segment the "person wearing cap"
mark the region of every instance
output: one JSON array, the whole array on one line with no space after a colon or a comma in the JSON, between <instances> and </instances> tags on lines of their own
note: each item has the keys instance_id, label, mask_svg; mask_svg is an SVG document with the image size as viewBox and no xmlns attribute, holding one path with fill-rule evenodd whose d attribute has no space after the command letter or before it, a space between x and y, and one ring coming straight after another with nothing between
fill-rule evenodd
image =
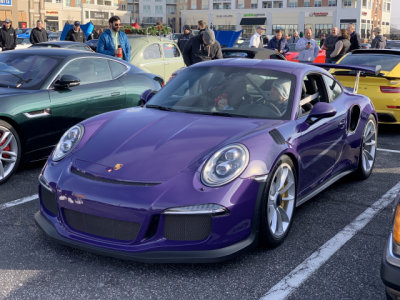
<instances>
[{"instance_id":1,"label":"person wearing cap","mask_svg":"<svg viewBox=\"0 0 400 300\"><path fill-rule=\"evenodd\" d=\"M283 34L281 30L279 29L278 28L275 32L275 36L269 41L268 45L268 49L274 50L276 53L280 53L281 54L284 56L289 50L288 44L286 39L284 37L283 39Z\"/></svg>"},{"instance_id":2,"label":"person wearing cap","mask_svg":"<svg viewBox=\"0 0 400 300\"><path fill-rule=\"evenodd\" d=\"M69 41L85 43L86 42L86 38L84 33L81 31L80 26L80 22L75 20L73 28L70 30L68 32L66 36L65 41Z\"/></svg>"},{"instance_id":3,"label":"person wearing cap","mask_svg":"<svg viewBox=\"0 0 400 300\"><path fill-rule=\"evenodd\" d=\"M381 30L379 27L375 27L374 32L375 33L375 37L372 42L371 47L371 48L380 49L385 49L386 47L386 39L382 34Z\"/></svg>"},{"instance_id":4,"label":"person wearing cap","mask_svg":"<svg viewBox=\"0 0 400 300\"><path fill-rule=\"evenodd\" d=\"M30 41L32 44L36 44L42 42L47 42L48 40L48 35L47 31L43 28L43 24L41 20L38 20L37 23L37 27L36 27L32 29L30 37Z\"/></svg>"},{"instance_id":5,"label":"person wearing cap","mask_svg":"<svg viewBox=\"0 0 400 300\"><path fill-rule=\"evenodd\" d=\"M185 25L183 29L183 35L180 36L178 40L178 46L181 51L182 52L185 46L189 39L193 37L193 35L189 26L190 25Z\"/></svg>"},{"instance_id":6,"label":"person wearing cap","mask_svg":"<svg viewBox=\"0 0 400 300\"><path fill-rule=\"evenodd\" d=\"M109 20L109 29L105 30L100 36L98 40L98 43L96 51L105 55L120 57L119 54L122 49L122 56L121 58L129 62L130 60L130 45L127 36L124 32L120 31L121 25L121 19L117 16L112 16Z\"/></svg>"},{"instance_id":7,"label":"person wearing cap","mask_svg":"<svg viewBox=\"0 0 400 300\"><path fill-rule=\"evenodd\" d=\"M0 30L0 47L2 51L13 50L15 49L17 44L16 39L17 41L17 35L11 24L11 20L7 18L3 24L3 26Z\"/></svg>"},{"instance_id":8,"label":"person wearing cap","mask_svg":"<svg viewBox=\"0 0 400 300\"><path fill-rule=\"evenodd\" d=\"M291 88L291 81L288 79L278 79L273 82L271 89L269 93L269 99L274 106L279 109L279 110L282 116L286 111L289 97Z\"/></svg>"},{"instance_id":9,"label":"person wearing cap","mask_svg":"<svg viewBox=\"0 0 400 300\"><path fill-rule=\"evenodd\" d=\"M222 53L221 47L219 43L215 38L214 32L211 29L207 28L202 32L203 33L198 35L191 38L186 44L182 53L186 65L189 66L199 62L206 61L223 58Z\"/></svg>"},{"instance_id":10,"label":"person wearing cap","mask_svg":"<svg viewBox=\"0 0 400 300\"><path fill-rule=\"evenodd\" d=\"M263 40L262 35L265 30L265 28L261 26L257 26L256 31L253 35L250 40L250 44L249 44L251 48L263 48Z\"/></svg>"}]
</instances>

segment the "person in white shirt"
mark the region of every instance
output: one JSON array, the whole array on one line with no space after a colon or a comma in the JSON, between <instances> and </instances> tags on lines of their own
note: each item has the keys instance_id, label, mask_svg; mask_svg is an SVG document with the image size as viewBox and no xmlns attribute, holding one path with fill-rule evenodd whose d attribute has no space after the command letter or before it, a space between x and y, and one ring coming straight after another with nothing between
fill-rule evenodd
<instances>
[{"instance_id":1,"label":"person in white shirt","mask_svg":"<svg viewBox=\"0 0 400 300\"><path fill-rule=\"evenodd\" d=\"M305 32L304 37L302 37L296 44L295 50L299 52L299 62L313 62L318 55L320 49L318 45L314 39L312 39L312 33L311 29L306 29Z\"/></svg>"},{"instance_id":2,"label":"person in white shirt","mask_svg":"<svg viewBox=\"0 0 400 300\"><path fill-rule=\"evenodd\" d=\"M261 26L257 26L256 31L253 35L250 40L250 47L253 48L263 48L263 41L262 34L265 30L265 28Z\"/></svg>"}]
</instances>

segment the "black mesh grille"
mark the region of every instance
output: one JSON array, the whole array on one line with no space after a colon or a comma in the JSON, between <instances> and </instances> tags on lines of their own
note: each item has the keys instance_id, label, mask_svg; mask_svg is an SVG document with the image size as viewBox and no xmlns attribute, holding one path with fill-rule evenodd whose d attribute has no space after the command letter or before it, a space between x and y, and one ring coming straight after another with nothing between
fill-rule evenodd
<instances>
[{"instance_id":1,"label":"black mesh grille","mask_svg":"<svg viewBox=\"0 0 400 300\"><path fill-rule=\"evenodd\" d=\"M209 236L211 232L211 215L166 215L165 218L164 232L164 236L169 240L186 241L192 241L203 240Z\"/></svg>"},{"instance_id":2,"label":"black mesh grille","mask_svg":"<svg viewBox=\"0 0 400 300\"><path fill-rule=\"evenodd\" d=\"M51 213L56 216L58 215L58 208L57 204L56 195L52 192L40 185L40 197L42 204L45 208L45 209Z\"/></svg>"},{"instance_id":3,"label":"black mesh grille","mask_svg":"<svg viewBox=\"0 0 400 300\"><path fill-rule=\"evenodd\" d=\"M63 211L66 220L69 226L75 230L104 238L126 241L135 240L140 228L140 224L132 222L116 220L82 213L67 209L64 209Z\"/></svg>"}]
</instances>

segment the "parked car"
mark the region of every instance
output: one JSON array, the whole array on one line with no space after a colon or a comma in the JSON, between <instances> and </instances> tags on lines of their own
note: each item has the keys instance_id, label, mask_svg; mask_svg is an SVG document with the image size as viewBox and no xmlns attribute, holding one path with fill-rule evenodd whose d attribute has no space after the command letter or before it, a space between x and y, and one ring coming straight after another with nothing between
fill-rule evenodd
<instances>
[{"instance_id":1,"label":"parked car","mask_svg":"<svg viewBox=\"0 0 400 300\"><path fill-rule=\"evenodd\" d=\"M46 234L60 243L106 255L146 262L215 262L228 259L253 246L259 241L264 245L276 246L283 242L292 224L295 209L347 174L353 173L363 180L371 174L374 165L377 143L376 113L370 100L365 96L348 93L331 74L316 66L275 60L221 59L196 64L185 69L150 99L154 93L147 91L141 96L146 106L103 114L76 124L64 134L40 175L40 211L35 214L35 221ZM361 68L369 71L373 68Z\"/></svg>"},{"instance_id":2,"label":"parked car","mask_svg":"<svg viewBox=\"0 0 400 300\"><path fill-rule=\"evenodd\" d=\"M268 59L276 59L285 60L284 56L269 49L263 48L222 48L223 59L224 58L242 58L259 59L263 60Z\"/></svg>"},{"instance_id":3,"label":"parked car","mask_svg":"<svg viewBox=\"0 0 400 300\"><path fill-rule=\"evenodd\" d=\"M289 51L286 53L285 58L289 61L298 62L299 60L298 61L299 52L297 52L295 43L292 43L288 45L289 47ZM317 63L325 63L326 53L326 51L321 49L320 49L319 53L315 60L312 62Z\"/></svg>"},{"instance_id":4,"label":"parked car","mask_svg":"<svg viewBox=\"0 0 400 300\"><path fill-rule=\"evenodd\" d=\"M176 43L171 40L156 36L136 35L128 35L128 39L131 47L130 63L148 72L156 74L162 78L166 82L170 79L173 72L185 66L181 52ZM93 50L96 51L98 40L91 40L85 43Z\"/></svg>"},{"instance_id":5,"label":"parked car","mask_svg":"<svg viewBox=\"0 0 400 300\"><path fill-rule=\"evenodd\" d=\"M170 40L154 36L132 35L128 35L128 39L131 47L131 54L130 63L146 71L157 75L164 79L165 83L170 78L173 72L185 66L181 52L176 43Z\"/></svg>"},{"instance_id":6,"label":"parked car","mask_svg":"<svg viewBox=\"0 0 400 300\"><path fill-rule=\"evenodd\" d=\"M22 29L17 29L16 35L17 33L17 38L28 38L29 40L31 32L33 28L20 28Z\"/></svg>"},{"instance_id":7,"label":"parked car","mask_svg":"<svg viewBox=\"0 0 400 300\"><path fill-rule=\"evenodd\" d=\"M382 280L386 287L387 299L391 299L395 300L400 298L400 193L394 202L393 217L393 225L391 229L389 237L384 252L381 268L381 276Z\"/></svg>"},{"instance_id":8,"label":"parked car","mask_svg":"<svg viewBox=\"0 0 400 300\"><path fill-rule=\"evenodd\" d=\"M158 76L143 72L138 68L120 60L94 53L65 49L30 48L30 49L3 52L0 57L0 183L6 181L15 171L20 163L45 158L49 153L65 130L84 119L97 114L109 111L137 105L140 99L140 94L147 89L159 90L163 82Z\"/></svg>"},{"instance_id":9,"label":"parked car","mask_svg":"<svg viewBox=\"0 0 400 300\"><path fill-rule=\"evenodd\" d=\"M338 69L332 70L333 73L344 86L349 87L354 86L356 75L354 71L339 70L339 65L350 65L369 66L374 67L380 64L381 68L380 74L376 76L372 74L363 74L360 79L359 84L359 92L369 97L373 102L378 114L378 119L380 123L395 124L400 124L400 81L398 80L400 77L400 50L372 49L358 50L354 50L338 61Z\"/></svg>"},{"instance_id":10,"label":"parked car","mask_svg":"<svg viewBox=\"0 0 400 300\"><path fill-rule=\"evenodd\" d=\"M386 44L386 49L400 49L400 40L388 40Z\"/></svg>"},{"instance_id":11,"label":"parked car","mask_svg":"<svg viewBox=\"0 0 400 300\"><path fill-rule=\"evenodd\" d=\"M48 41L60 41L61 33L63 32L59 31L57 32L50 32L49 34Z\"/></svg>"},{"instance_id":12,"label":"parked car","mask_svg":"<svg viewBox=\"0 0 400 300\"><path fill-rule=\"evenodd\" d=\"M50 41L48 42L43 42L32 45L30 46L33 48L41 47L42 48L64 48L68 49L86 51L93 52L93 51L87 44L78 42L68 41Z\"/></svg>"}]
</instances>

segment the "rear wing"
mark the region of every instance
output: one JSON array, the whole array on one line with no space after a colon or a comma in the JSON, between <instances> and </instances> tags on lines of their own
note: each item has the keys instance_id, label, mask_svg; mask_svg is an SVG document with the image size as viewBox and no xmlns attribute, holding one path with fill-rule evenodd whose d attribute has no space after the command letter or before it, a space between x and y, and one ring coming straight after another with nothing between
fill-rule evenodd
<instances>
[{"instance_id":1,"label":"rear wing","mask_svg":"<svg viewBox=\"0 0 400 300\"><path fill-rule=\"evenodd\" d=\"M361 73L368 73L377 76L380 74L381 69L381 65L377 65L376 67L361 66L347 65L329 64L313 63L311 65L317 66L326 69L332 69L330 68L339 69L352 70L357 71L354 89L353 88L353 93L356 94L358 89L359 82Z\"/></svg>"}]
</instances>

